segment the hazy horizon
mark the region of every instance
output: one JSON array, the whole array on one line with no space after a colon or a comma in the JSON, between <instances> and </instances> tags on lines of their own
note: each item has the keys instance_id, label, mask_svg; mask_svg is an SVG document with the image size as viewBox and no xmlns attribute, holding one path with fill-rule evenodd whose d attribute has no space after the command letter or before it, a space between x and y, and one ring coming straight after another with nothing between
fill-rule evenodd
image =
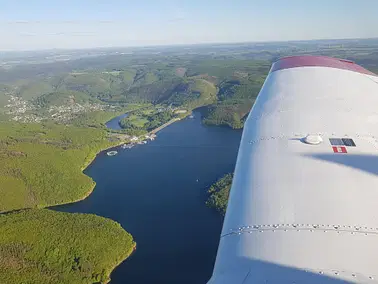
<instances>
[{"instance_id":1,"label":"hazy horizon","mask_svg":"<svg viewBox=\"0 0 378 284\"><path fill-rule=\"evenodd\" d=\"M124 45L114 46L104 46L82 47L70 47L48 48L26 49L20 49L18 50L14 49L10 49L6 50L0 49L0 52L8 53L15 52L38 52L59 50L66 51L82 50L109 49L123 49L152 48L177 47L191 46L212 45L223 45L254 44L271 44L278 43L276 44L285 43L295 42L330 41L338 41L369 40L378 40L378 37L371 37L369 38L365 37L357 38L354 37L350 38L320 38L305 40L284 40L278 41L274 40L268 41L247 41L225 42L213 42L191 43L187 43L183 44L177 43L168 44L146 45L132 45L128 46Z\"/></svg>"},{"instance_id":2,"label":"hazy horizon","mask_svg":"<svg viewBox=\"0 0 378 284\"><path fill-rule=\"evenodd\" d=\"M117 47L168 46L176 45L269 42L343 39L378 38L378 19L375 14L378 9L378 0L335 0L330 3L326 0L320 0L315 3L295 0L268 2L260 0L237 0L233 1L219 0L200 1L196 0L149 0L127 3L119 0L99 1L94 2L89 0L77 1L71 0L48 3L42 0L30 1L21 0L16 2L8 0L0 0L1 7L0 14L1 35L0 51L23 51L61 49L81 49Z\"/></svg>"}]
</instances>

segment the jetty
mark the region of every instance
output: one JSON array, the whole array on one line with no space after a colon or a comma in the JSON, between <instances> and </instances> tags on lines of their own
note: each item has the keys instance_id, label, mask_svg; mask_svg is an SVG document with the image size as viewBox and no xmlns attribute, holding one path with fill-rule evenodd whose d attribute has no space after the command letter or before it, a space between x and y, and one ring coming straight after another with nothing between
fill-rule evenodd
<instances>
[{"instance_id":1,"label":"jetty","mask_svg":"<svg viewBox=\"0 0 378 284\"><path fill-rule=\"evenodd\" d=\"M151 134L155 134L159 131L173 123L180 120L180 118L174 118L172 119L166 123L155 129L150 132L150 137L151 135Z\"/></svg>"}]
</instances>

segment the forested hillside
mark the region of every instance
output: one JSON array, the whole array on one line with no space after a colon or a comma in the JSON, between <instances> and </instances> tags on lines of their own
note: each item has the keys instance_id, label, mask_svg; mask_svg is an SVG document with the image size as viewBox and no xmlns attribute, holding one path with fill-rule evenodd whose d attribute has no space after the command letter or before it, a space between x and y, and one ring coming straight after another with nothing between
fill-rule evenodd
<instances>
[{"instance_id":1,"label":"forested hillside","mask_svg":"<svg viewBox=\"0 0 378 284\"><path fill-rule=\"evenodd\" d=\"M10 122L0 124L0 155L2 162L0 166L0 212L24 208L30 208L43 207L76 201L82 199L90 193L94 186L94 181L81 171L96 155L99 151L117 143L116 141L111 141L106 131L100 128L83 128L53 124L29 124Z\"/></svg>"},{"instance_id":2,"label":"forested hillside","mask_svg":"<svg viewBox=\"0 0 378 284\"><path fill-rule=\"evenodd\" d=\"M165 123L190 114L191 110L201 107L204 123L211 125L222 125L234 128L242 128L245 119L253 104L273 62L283 56L310 54L331 56L350 59L374 72L378 72L378 39L361 40L338 40L274 43L250 43L241 44L105 49L74 51L50 51L46 54L29 52L24 55L0 55L0 283L107 283L112 269L135 249L135 241L119 225L111 220L87 214L62 213L42 208L58 204L73 202L87 197L95 185L94 181L82 172L100 150L126 142L132 135L144 134ZM229 173L210 187L207 205L225 214L233 176ZM105 123L112 118L126 112L130 112L120 123L125 129L111 130L106 128Z\"/></svg>"},{"instance_id":3,"label":"forested hillside","mask_svg":"<svg viewBox=\"0 0 378 284\"><path fill-rule=\"evenodd\" d=\"M275 43L260 45L253 45L203 46L183 48L154 48L137 50L132 53L106 55L69 61L38 64L16 65L6 69L0 68L0 111L20 121L40 121L52 119L66 123L75 118L78 114L101 110L109 111L111 107L124 107L131 103L146 103L171 105L178 108L182 107L192 109L203 106L209 106L204 113L204 122L208 124L225 125L234 128L243 128L244 118L251 108L268 73L272 62L284 56L308 54L333 56L352 60L373 71L378 71L378 52L374 49L377 45L374 40L356 41L330 41L283 43ZM65 115L60 115L61 108L65 109Z\"/></svg>"},{"instance_id":4,"label":"forested hillside","mask_svg":"<svg viewBox=\"0 0 378 284\"><path fill-rule=\"evenodd\" d=\"M118 223L98 216L86 214L73 214L57 212L51 210L43 209L41 210L25 210L18 212L0 215L0 283L11 284L29 283L34 284L77 284L108 283L111 271L123 260L129 256L135 248L135 243L131 235L124 231Z\"/></svg>"}]
</instances>

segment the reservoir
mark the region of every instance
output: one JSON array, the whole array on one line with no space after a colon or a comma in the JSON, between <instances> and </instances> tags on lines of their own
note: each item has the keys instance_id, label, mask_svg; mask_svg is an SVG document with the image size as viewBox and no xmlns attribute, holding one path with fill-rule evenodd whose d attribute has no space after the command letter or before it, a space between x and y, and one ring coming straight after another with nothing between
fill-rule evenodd
<instances>
[{"instance_id":1,"label":"reservoir","mask_svg":"<svg viewBox=\"0 0 378 284\"><path fill-rule=\"evenodd\" d=\"M92 164L85 170L86 174L94 179L97 184L92 194L81 202L57 207L59 211L90 213L110 218L120 223L124 229L131 233L137 243L137 248L133 255L113 271L111 284L205 284L211 276L215 259L223 220L219 213L205 206L207 195L206 189L219 178L228 173L233 172L242 131L223 127L205 126L201 124L201 114L195 111L193 119L188 118L172 124L157 133L157 138L145 145L137 145L131 149L116 148L118 155L108 157L105 152L100 153ZM112 127L114 120L118 124L119 117L110 121L107 126Z\"/></svg>"}]
</instances>

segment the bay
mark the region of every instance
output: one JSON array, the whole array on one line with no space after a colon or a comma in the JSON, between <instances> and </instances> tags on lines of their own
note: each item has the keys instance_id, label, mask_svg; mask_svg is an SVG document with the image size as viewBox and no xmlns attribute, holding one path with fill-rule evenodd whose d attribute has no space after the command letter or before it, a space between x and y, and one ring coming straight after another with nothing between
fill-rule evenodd
<instances>
[{"instance_id":1,"label":"bay","mask_svg":"<svg viewBox=\"0 0 378 284\"><path fill-rule=\"evenodd\" d=\"M200 112L194 112L194 118L188 118L175 123L160 131L157 138L145 145L137 145L130 149L117 148L118 155L110 157L104 152L99 154L91 165L84 172L96 181L96 186L92 194L84 200L77 203L60 206L54 210L72 212L91 213L113 219L121 224L123 228L132 234L137 244L137 248L133 255L113 271L111 284L131 284L160 283L201 284L206 283L211 276L216 255L223 220L220 214L204 205L208 196L206 189L219 178L228 173L233 172L242 131L221 127L206 126L202 124ZM117 122L119 118L111 120Z\"/></svg>"}]
</instances>

